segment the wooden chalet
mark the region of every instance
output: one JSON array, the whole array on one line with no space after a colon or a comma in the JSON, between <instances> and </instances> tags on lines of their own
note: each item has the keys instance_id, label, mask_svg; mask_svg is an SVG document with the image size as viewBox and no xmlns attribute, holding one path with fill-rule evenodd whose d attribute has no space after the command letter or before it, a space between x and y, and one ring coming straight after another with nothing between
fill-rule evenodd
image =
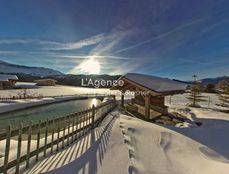
<instances>
[{"instance_id":1,"label":"wooden chalet","mask_svg":"<svg viewBox=\"0 0 229 174\"><path fill-rule=\"evenodd\" d=\"M125 75L118 79L118 81L122 80L124 82L122 86L112 86L111 90L119 90L122 92L121 99L121 105L124 106L124 95L126 91L130 91L135 93L135 98L131 100L133 101L131 103L137 108L137 112L144 116L147 120L151 119L158 115L166 114L168 113L168 109L165 105L165 96L184 93L187 85L176 81L165 78L164 78L148 75L132 73L130 73Z\"/></svg>"},{"instance_id":2,"label":"wooden chalet","mask_svg":"<svg viewBox=\"0 0 229 174\"><path fill-rule=\"evenodd\" d=\"M55 86L57 81L53 79L39 79L41 80L37 80L33 81L35 82L37 86Z\"/></svg>"},{"instance_id":3,"label":"wooden chalet","mask_svg":"<svg viewBox=\"0 0 229 174\"><path fill-rule=\"evenodd\" d=\"M0 74L0 90L5 89L11 89L15 88L15 85L18 80L18 77L16 75Z\"/></svg>"}]
</instances>

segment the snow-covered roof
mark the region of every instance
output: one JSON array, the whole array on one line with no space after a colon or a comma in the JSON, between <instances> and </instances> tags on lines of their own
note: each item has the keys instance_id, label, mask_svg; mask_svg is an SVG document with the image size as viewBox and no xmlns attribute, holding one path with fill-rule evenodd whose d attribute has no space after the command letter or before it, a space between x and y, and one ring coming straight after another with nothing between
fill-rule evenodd
<instances>
[{"instance_id":1,"label":"snow-covered roof","mask_svg":"<svg viewBox=\"0 0 229 174\"><path fill-rule=\"evenodd\" d=\"M4 82L9 80L8 79L8 78L3 77L2 78L0 74L0 81Z\"/></svg>"},{"instance_id":2,"label":"snow-covered roof","mask_svg":"<svg viewBox=\"0 0 229 174\"><path fill-rule=\"evenodd\" d=\"M155 76L149 75L139 74L133 73L129 73L124 76L120 78L123 78L129 80L137 84L153 91L160 92L177 91L182 91L186 89L187 84L186 84L172 80L171 80L167 78L163 78Z\"/></svg>"},{"instance_id":3,"label":"snow-covered roof","mask_svg":"<svg viewBox=\"0 0 229 174\"><path fill-rule=\"evenodd\" d=\"M0 81L5 81L14 80L18 80L18 77L15 75L14 75L0 74Z\"/></svg>"}]
</instances>

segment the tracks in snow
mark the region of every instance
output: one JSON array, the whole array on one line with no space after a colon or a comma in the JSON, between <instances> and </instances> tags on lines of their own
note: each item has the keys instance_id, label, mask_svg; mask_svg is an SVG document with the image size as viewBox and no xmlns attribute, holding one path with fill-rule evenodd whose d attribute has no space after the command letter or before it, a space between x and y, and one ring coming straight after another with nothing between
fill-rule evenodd
<instances>
[{"instance_id":1,"label":"tracks in snow","mask_svg":"<svg viewBox=\"0 0 229 174\"><path fill-rule=\"evenodd\" d=\"M141 130L138 129L142 127L139 124L139 127L135 128L136 122L135 118L127 117L121 117L123 116L119 117L119 127L123 135L124 141L125 144L128 150L129 158L129 162L128 173L131 174L149 173L155 170L147 168L147 167L151 166L150 161L152 161L150 157L154 158L158 156L159 160L167 161L170 165L171 161L169 155L171 147L172 135L170 132L165 131L159 132L155 129L155 132L151 134L151 133L146 134L144 138L143 139L139 138L139 136L143 136ZM153 153L151 149L142 149L145 148L151 148L148 146L152 146L152 148L158 148L157 152ZM169 167L164 167L165 171L173 171L173 169ZM142 162L146 162L144 159L144 155L146 155L148 159L147 164L146 164ZM149 138L149 142L148 143L147 138ZM144 142L138 142L142 140ZM158 163L157 159L155 163ZM153 162L152 165L156 165ZM154 143L152 144L147 144L149 143ZM141 124L141 122L138 123ZM146 143L145 145L143 144Z\"/></svg>"},{"instance_id":2,"label":"tracks in snow","mask_svg":"<svg viewBox=\"0 0 229 174\"><path fill-rule=\"evenodd\" d=\"M120 124L119 126L123 135L124 139L124 143L127 145L129 157L130 161L128 169L128 173L131 174L135 174L139 173L138 170L139 162L137 162L138 156L136 152L136 142L133 135L132 137L132 135L136 133L136 128L126 127L125 122L124 122L120 120ZM126 119L130 120L133 118L128 118Z\"/></svg>"}]
</instances>

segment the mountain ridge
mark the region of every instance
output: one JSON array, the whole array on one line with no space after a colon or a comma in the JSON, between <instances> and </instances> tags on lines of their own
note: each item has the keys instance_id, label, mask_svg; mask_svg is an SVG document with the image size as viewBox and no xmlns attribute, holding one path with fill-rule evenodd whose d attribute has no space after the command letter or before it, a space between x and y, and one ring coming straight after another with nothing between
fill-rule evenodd
<instances>
[{"instance_id":1,"label":"mountain ridge","mask_svg":"<svg viewBox=\"0 0 229 174\"><path fill-rule=\"evenodd\" d=\"M44 77L54 75L63 75L65 74L59 71L55 70L54 70L50 68L38 67L32 67L23 65L19 65L11 63L10 63L0 60L0 73L11 74L24 74L28 75Z\"/></svg>"},{"instance_id":2,"label":"mountain ridge","mask_svg":"<svg viewBox=\"0 0 229 174\"><path fill-rule=\"evenodd\" d=\"M33 67L23 65L19 65L10 63L0 60L0 73L9 74L14 74L18 75L20 81L31 81L48 77L57 80L59 84L65 85L80 86L79 81L83 78L91 78L94 80L99 79L103 79L110 80L108 79L116 80L122 75L110 75L106 74L96 75L91 74L93 75L76 74L78 75L70 74L65 74L59 71L49 68L41 67L37 67L31 66ZM204 85L211 83L215 85L216 85L222 80L229 80L229 76L220 76L222 77L217 77L200 79L200 82ZM193 82L189 81L185 81L176 79L173 79L173 80L184 83L190 84Z\"/></svg>"}]
</instances>

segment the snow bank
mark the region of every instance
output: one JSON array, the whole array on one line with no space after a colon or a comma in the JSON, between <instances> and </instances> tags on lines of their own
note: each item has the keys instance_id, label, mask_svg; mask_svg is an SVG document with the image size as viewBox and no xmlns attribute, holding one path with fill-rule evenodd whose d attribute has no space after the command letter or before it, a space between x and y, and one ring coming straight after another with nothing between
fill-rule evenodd
<instances>
[{"instance_id":1,"label":"snow bank","mask_svg":"<svg viewBox=\"0 0 229 174\"><path fill-rule=\"evenodd\" d=\"M75 173L94 174L115 174L119 173L123 174L127 173L144 174L144 173L161 174L212 174L218 173L227 174L229 170L229 142L228 138L229 130L229 119L228 114L221 113L212 110L197 108L190 111L195 114L194 120L199 120L204 124L200 127L194 128L179 128L168 126L162 126L147 122L136 118L121 114L119 111L115 111L108 115L101 125L70 147L52 156L41 161L25 173L36 173L47 172L51 174L59 174L66 173L71 174Z\"/></svg>"},{"instance_id":2,"label":"snow bank","mask_svg":"<svg viewBox=\"0 0 229 174\"><path fill-rule=\"evenodd\" d=\"M179 174L213 174L218 173L227 174L229 170L229 151L228 149L229 143L226 139L229 132L229 124L226 120L218 122L213 120L206 120L203 127L197 128L186 128L164 127L142 121L137 119L122 115L120 120L121 122L126 143L129 149L130 159L130 170L134 173L140 173L138 174L146 173L159 174L157 173L168 174L172 173Z\"/></svg>"}]
</instances>

